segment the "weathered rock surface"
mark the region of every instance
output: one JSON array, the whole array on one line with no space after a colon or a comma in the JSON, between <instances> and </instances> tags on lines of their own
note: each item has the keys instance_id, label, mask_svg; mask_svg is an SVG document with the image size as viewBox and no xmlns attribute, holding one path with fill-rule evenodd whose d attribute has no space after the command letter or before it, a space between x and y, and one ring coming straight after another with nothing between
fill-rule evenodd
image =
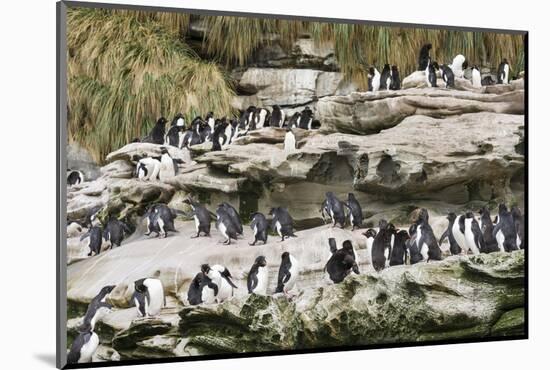
<instances>
[{"instance_id":1,"label":"weathered rock surface","mask_svg":"<svg viewBox=\"0 0 550 370\"><path fill-rule=\"evenodd\" d=\"M243 74L239 82L238 89L247 95L246 99L236 100L236 104L243 104L238 109L246 109L247 105L271 106L276 104L282 106L288 106L305 105L324 96L348 94L356 89L353 85L345 81L342 74L338 72L327 72L319 70L306 69L249 68Z\"/></svg>"},{"instance_id":2,"label":"weathered rock surface","mask_svg":"<svg viewBox=\"0 0 550 370\"><path fill-rule=\"evenodd\" d=\"M292 302L285 297L265 297L254 295L232 300L218 306L186 307L180 313L180 334L187 339L186 349L202 354L238 352L256 352L291 349L318 348L329 346L409 342L474 338L523 334L524 314L524 251L507 254L503 253L465 257L453 257L440 262L390 268L379 274L374 272L348 277L343 283L305 291Z\"/></svg>"},{"instance_id":3,"label":"weathered rock surface","mask_svg":"<svg viewBox=\"0 0 550 370\"><path fill-rule=\"evenodd\" d=\"M446 340L517 335L524 334L524 251L518 251L511 253L494 253L489 255L448 257L443 261L391 267L378 273L371 269L361 267L361 275L350 275L340 284L332 284L322 280L321 276L302 270L300 277L300 292L293 300L281 295L266 296L250 295L239 291L237 296L221 304L194 306L183 306L171 301L158 317L147 319L136 318L135 309L123 309L112 312L97 326L104 347L124 358L163 357L316 348L352 345ZM271 249L280 250L273 245L267 245ZM253 255L243 250L242 255ZM318 261L325 262L324 254ZM94 276L97 271L88 269ZM290 253L299 253L297 248ZM118 304L115 293L114 303Z\"/></svg>"},{"instance_id":4,"label":"weathered rock surface","mask_svg":"<svg viewBox=\"0 0 550 370\"><path fill-rule=\"evenodd\" d=\"M377 93L355 93L345 96L334 96L321 98L317 104L316 118L322 122L321 130L325 132L336 132L360 134L371 134L398 125L407 117L418 115L441 118L479 112L504 113L522 115L524 111L524 90L515 90L507 93L497 94L478 93L469 91L460 91L441 88L413 88L399 91L381 91Z\"/></svg>"},{"instance_id":5,"label":"weathered rock surface","mask_svg":"<svg viewBox=\"0 0 550 370\"><path fill-rule=\"evenodd\" d=\"M347 184L349 192L354 189L401 199L414 196L421 199L448 200L457 203L463 203L475 199L490 200L493 194L508 197L510 179L523 167L523 154L517 152L517 146L521 143L524 120L523 116L497 113L472 113L438 119L420 115L405 118L398 126L383 131L376 135L361 136L338 133L327 135L313 135L308 137L297 152L289 154L283 151L282 147L266 144L234 145L223 151L207 153L195 159L199 162L258 183L282 184L288 186L301 181L329 185Z\"/></svg>"},{"instance_id":6,"label":"weathered rock surface","mask_svg":"<svg viewBox=\"0 0 550 370\"><path fill-rule=\"evenodd\" d=\"M99 168L98 164L94 160L91 154L86 149L82 147L76 142L72 142L67 145L67 169L75 169L83 172L85 179L88 181L95 179L100 175Z\"/></svg>"}]
</instances>

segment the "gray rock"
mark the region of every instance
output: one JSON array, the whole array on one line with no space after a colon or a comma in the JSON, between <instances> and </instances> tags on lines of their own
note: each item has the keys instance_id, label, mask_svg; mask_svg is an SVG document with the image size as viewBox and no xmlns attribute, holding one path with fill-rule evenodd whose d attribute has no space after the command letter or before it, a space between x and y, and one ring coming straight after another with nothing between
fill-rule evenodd
<instances>
[{"instance_id":1,"label":"gray rock","mask_svg":"<svg viewBox=\"0 0 550 370\"><path fill-rule=\"evenodd\" d=\"M485 112L519 114L524 114L524 90L517 90L501 94L491 94L452 90L443 88L412 88L407 90L391 91L384 91L376 93L356 93L346 96L334 96L321 98L317 104L316 118L322 122L321 130L325 132L343 132L359 134L368 134L392 127L400 123L408 116L421 115L439 118L477 112Z\"/></svg>"},{"instance_id":2,"label":"gray rock","mask_svg":"<svg viewBox=\"0 0 550 370\"><path fill-rule=\"evenodd\" d=\"M67 169L78 170L82 172L86 181L90 181L96 179L100 174L99 169L99 165L93 158L89 151L84 148L77 143L73 141L67 145Z\"/></svg>"}]
</instances>

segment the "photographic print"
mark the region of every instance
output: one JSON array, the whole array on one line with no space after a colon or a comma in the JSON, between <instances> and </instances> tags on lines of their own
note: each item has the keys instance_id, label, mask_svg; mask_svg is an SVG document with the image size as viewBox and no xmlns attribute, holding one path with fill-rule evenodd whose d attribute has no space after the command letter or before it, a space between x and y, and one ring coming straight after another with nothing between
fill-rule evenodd
<instances>
[{"instance_id":1,"label":"photographic print","mask_svg":"<svg viewBox=\"0 0 550 370\"><path fill-rule=\"evenodd\" d=\"M65 2L58 4L59 50L59 247L58 367L80 367L315 352L527 338L527 201L527 32L249 14L180 9L144 8Z\"/></svg>"}]
</instances>

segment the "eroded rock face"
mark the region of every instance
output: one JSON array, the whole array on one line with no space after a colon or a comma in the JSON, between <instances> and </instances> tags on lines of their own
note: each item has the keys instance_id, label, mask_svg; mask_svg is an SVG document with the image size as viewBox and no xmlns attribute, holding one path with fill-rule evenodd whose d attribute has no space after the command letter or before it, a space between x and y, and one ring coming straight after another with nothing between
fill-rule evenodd
<instances>
[{"instance_id":1,"label":"eroded rock face","mask_svg":"<svg viewBox=\"0 0 550 370\"><path fill-rule=\"evenodd\" d=\"M287 106L306 105L324 96L348 94L356 89L353 85L345 81L342 74L338 72L329 72L311 69L286 69L264 68L249 68L242 75L238 87L240 91L246 92L246 99L238 99L235 103L239 109L245 109L249 105L255 105L269 107L274 105Z\"/></svg>"},{"instance_id":2,"label":"eroded rock face","mask_svg":"<svg viewBox=\"0 0 550 370\"><path fill-rule=\"evenodd\" d=\"M325 283L316 286L302 287L300 293L291 299L282 295L265 296L241 294L221 304L177 307L172 302L157 318L141 319L135 317L134 309L116 310L97 326L104 340L103 345L124 358L161 357L252 352L371 344L481 338L491 336L524 335L524 251L517 251L512 253L497 253L475 256L456 256L447 258L443 261L391 267L378 273L370 269L361 269L361 275L350 275L340 284Z\"/></svg>"},{"instance_id":3,"label":"eroded rock face","mask_svg":"<svg viewBox=\"0 0 550 370\"><path fill-rule=\"evenodd\" d=\"M414 88L398 91L383 91L376 93L355 93L345 96L333 96L320 99L317 105L316 118L322 122L321 131L329 133L336 132L360 134L372 134L395 126L402 122L405 118L416 115L428 116L434 118L443 118L478 112L503 113L522 115L524 111L524 90L517 90L500 94L492 94L453 90L442 88Z\"/></svg>"},{"instance_id":4,"label":"eroded rock face","mask_svg":"<svg viewBox=\"0 0 550 370\"><path fill-rule=\"evenodd\" d=\"M509 181L523 166L523 156L516 148L522 141L524 120L523 116L497 113L471 113L441 118L416 115L405 118L399 125L375 135L361 136L339 133L327 135L313 134L304 139L299 150L290 154L286 153L281 146L257 143L245 145L234 145L223 151L207 153L196 158L197 161L225 171L235 176L246 177L252 182L290 185L301 181L329 185L348 184L348 191L358 190L400 200L414 197L422 199L449 200L453 203L464 203L474 199L489 200L494 196L505 198L509 196Z\"/></svg>"},{"instance_id":5,"label":"eroded rock face","mask_svg":"<svg viewBox=\"0 0 550 370\"><path fill-rule=\"evenodd\" d=\"M343 283L306 291L290 303L286 297L265 297L253 295L212 307L184 308L180 313L180 333L188 339L187 346L202 354L225 353L230 351L249 352L289 349L320 348L326 346L410 342L451 339L478 338L494 335L515 335L523 333L524 299L523 287L524 277L524 251L508 254L496 254L467 257L452 257L442 262L398 267L385 270L379 274L373 272L356 276L349 276Z\"/></svg>"}]
</instances>

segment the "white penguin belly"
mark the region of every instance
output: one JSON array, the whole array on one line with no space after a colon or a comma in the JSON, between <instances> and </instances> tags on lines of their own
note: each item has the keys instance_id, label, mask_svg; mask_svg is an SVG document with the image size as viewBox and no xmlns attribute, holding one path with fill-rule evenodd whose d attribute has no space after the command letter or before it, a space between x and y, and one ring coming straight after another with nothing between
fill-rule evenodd
<instances>
[{"instance_id":1,"label":"white penguin belly","mask_svg":"<svg viewBox=\"0 0 550 370\"><path fill-rule=\"evenodd\" d=\"M99 344L99 340L98 335L94 332L91 336L88 342L83 345L80 351L80 357L78 361L78 363L87 363L92 361L92 358L95 353L97 349Z\"/></svg>"},{"instance_id":2,"label":"white penguin belly","mask_svg":"<svg viewBox=\"0 0 550 370\"><path fill-rule=\"evenodd\" d=\"M197 215L192 216L194 217L194 219L197 233L199 230L199 225L200 223Z\"/></svg>"},{"instance_id":3,"label":"white penguin belly","mask_svg":"<svg viewBox=\"0 0 550 370\"><path fill-rule=\"evenodd\" d=\"M267 267L260 267L258 268L257 277L258 283L256 287L253 291L254 293L262 295L267 295L267 291L268 275Z\"/></svg>"},{"instance_id":4,"label":"white penguin belly","mask_svg":"<svg viewBox=\"0 0 550 370\"><path fill-rule=\"evenodd\" d=\"M366 250L367 258L367 262L370 264L372 264L372 247L374 240L374 238L370 237L368 238L367 239L367 246Z\"/></svg>"},{"instance_id":5,"label":"white penguin belly","mask_svg":"<svg viewBox=\"0 0 550 370\"><path fill-rule=\"evenodd\" d=\"M504 252L505 250L503 245L505 238L503 232L499 230L496 234L496 239L498 246L500 250L500 251Z\"/></svg>"},{"instance_id":6,"label":"white penguin belly","mask_svg":"<svg viewBox=\"0 0 550 370\"><path fill-rule=\"evenodd\" d=\"M291 152L295 150L295 139L294 134L290 131L286 133L284 143L284 150L288 152Z\"/></svg>"},{"instance_id":7,"label":"white penguin belly","mask_svg":"<svg viewBox=\"0 0 550 370\"><path fill-rule=\"evenodd\" d=\"M276 229L280 237L284 237L282 235L281 229L282 227L279 221L277 221L276 224Z\"/></svg>"},{"instance_id":8,"label":"white penguin belly","mask_svg":"<svg viewBox=\"0 0 550 370\"><path fill-rule=\"evenodd\" d=\"M452 232L456 242L463 251L466 251L466 243L464 234L460 231L458 216L453 224L452 231Z\"/></svg>"},{"instance_id":9,"label":"white penguin belly","mask_svg":"<svg viewBox=\"0 0 550 370\"><path fill-rule=\"evenodd\" d=\"M475 255L479 254L480 252L475 242L475 238L471 228L473 220L471 219L466 218L465 221L465 239L467 248Z\"/></svg>"},{"instance_id":10,"label":"white penguin belly","mask_svg":"<svg viewBox=\"0 0 550 370\"><path fill-rule=\"evenodd\" d=\"M164 228L164 222L161 217L158 217L157 219L157 223L159 227L160 231L162 234L166 234L166 232Z\"/></svg>"},{"instance_id":11,"label":"white penguin belly","mask_svg":"<svg viewBox=\"0 0 550 370\"><path fill-rule=\"evenodd\" d=\"M164 304L164 292L162 284L160 280L156 279L146 279L143 284L147 287L149 294L150 299L149 306L147 312L149 316L157 316L160 312Z\"/></svg>"},{"instance_id":12,"label":"white penguin belly","mask_svg":"<svg viewBox=\"0 0 550 370\"><path fill-rule=\"evenodd\" d=\"M419 226L417 228L417 234L416 243L419 249L420 254L424 257L422 258L427 261L428 257L428 248L427 244L423 242L421 246L420 244L420 240L422 235L422 228L423 227Z\"/></svg>"},{"instance_id":13,"label":"white penguin belly","mask_svg":"<svg viewBox=\"0 0 550 370\"><path fill-rule=\"evenodd\" d=\"M290 270L291 276L287 283L286 283L284 287L286 292L290 291L291 290L295 287L297 279L298 279L299 271L299 266L297 261L291 254L290 257L291 265Z\"/></svg>"},{"instance_id":14,"label":"white penguin belly","mask_svg":"<svg viewBox=\"0 0 550 370\"><path fill-rule=\"evenodd\" d=\"M227 281L227 280L220 275L220 283L218 286L218 290L219 288L217 299L218 297L218 302L222 302L231 297L232 297L233 293L233 288Z\"/></svg>"},{"instance_id":15,"label":"white penguin belly","mask_svg":"<svg viewBox=\"0 0 550 370\"><path fill-rule=\"evenodd\" d=\"M227 229L224 223L222 222L220 222L219 225L219 230L222 235L227 239L229 239L229 238L226 232L227 230Z\"/></svg>"},{"instance_id":16,"label":"white penguin belly","mask_svg":"<svg viewBox=\"0 0 550 370\"><path fill-rule=\"evenodd\" d=\"M216 296L215 295L214 290L208 287L209 286L203 286L201 297L203 304L211 304L215 303Z\"/></svg>"}]
</instances>

